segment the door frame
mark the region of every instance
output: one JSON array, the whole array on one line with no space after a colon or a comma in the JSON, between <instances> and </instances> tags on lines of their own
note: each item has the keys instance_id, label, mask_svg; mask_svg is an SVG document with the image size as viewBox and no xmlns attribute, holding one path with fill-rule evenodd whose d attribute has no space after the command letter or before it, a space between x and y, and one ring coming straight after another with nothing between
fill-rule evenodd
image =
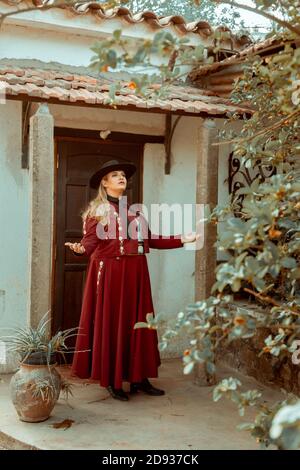
<instances>
[{"instance_id":1,"label":"door frame","mask_svg":"<svg viewBox=\"0 0 300 470\"><path fill-rule=\"evenodd\" d=\"M139 197L140 202L142 203L143 189L144 150L145 143L159 143L161 144L165 142L165 136L158 136L117 132L112 132L107 139L103 140L99 135L99 131L81 129L54 127L54 171L53 218L53 229L52 261L51 284L51 334L55 334L54 326L55 304L56 270L57 248L57 216L58 174L59 163L58 142L63 141L99 143L109 145L110 143L119 144L140 144L140 151L139 166L138 170L141 176L140 180Z\"/></svg>"}]
</instances>

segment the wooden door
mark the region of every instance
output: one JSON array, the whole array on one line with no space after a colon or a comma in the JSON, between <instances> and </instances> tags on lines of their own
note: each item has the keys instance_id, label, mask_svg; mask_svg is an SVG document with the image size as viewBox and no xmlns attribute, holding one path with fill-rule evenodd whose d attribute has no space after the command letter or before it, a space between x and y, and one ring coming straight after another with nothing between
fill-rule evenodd
<instances>
[{"instance_id":1,"label":"wooden door","mask_svg":"<svg viewBox=\"0 0 300 470\"><path fill-rule=\"evenodd\" d=\"M86 270L88 260L86 256L79 257L73 254L70 249L64 246L64 242L79 242L82 237L82 220L79 213L98 192L89 187L89 179L101 166L106 161L114 158L130 161L136 165L138 170L129 180L126 194L128 198L128 203L140 202L141 186L141 171L143 147L141 143L114 142L110 143L61 137L56 137L57 158L55 228L55 246L56 250L53 286L52 307L52 332L55 333L59 330L78 326L80 317ZM67 344L74 346L75 340ZM71 360L69 353L67 359Z\"/></svg>"}]
</instances>

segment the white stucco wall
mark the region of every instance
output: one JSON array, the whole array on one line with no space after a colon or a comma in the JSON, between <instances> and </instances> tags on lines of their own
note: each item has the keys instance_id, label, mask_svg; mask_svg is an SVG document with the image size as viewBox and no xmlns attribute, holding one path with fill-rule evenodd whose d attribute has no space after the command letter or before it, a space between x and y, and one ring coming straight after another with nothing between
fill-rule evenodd
<instances>
[{"instance_id":1,"label":"white stucco wall","mask_svg":"<svg viewBox=\"0 0 300 470\"><path fill-rule=\"evenodd\" d=\"M28 247L29 202L28 193L29 189L28 170L21 168L21 116L22 106L20 102L9 102L0 105L0 198L0 218L1 222L0 241L0 335L9 333L1 328L26 325L27 321L29 289L28 282L29 271L28 262Z\"/></svg>"},{"instance_id":2,"label":"white stucco wall","mask_svg":"<svg viewBox=\"0 0 300 470\"><path fill-rule=\"evenodd\" d=\"M20 102L9 102L0 106L0 181L1 193L0 216L1 223L0 278L0 327L11 325L13 321L22 324L26 322L28 287L28 222L29 201L28 196L28 170L21 168L21 114L22 106Z\"/></svg>"},{"instance_id":3,"label":"white stucco wall","mask_svg":"<svg viewBox=\"0 0 300 470\"><path fill-rule=\"evenodd\" d=\"M137 112L131 111L118 111L98 108L86 107L55 105L49 104L50 113L55 117L55 126L60 127L65 127L94 130L107 130L132 133L135 134L158 135L163 135L165 127L165 116L161 114Z\"/></svg>"},{"instance_id":4,"label":"white stucco wall","mask_svg":"<svg viewBox=\"0 0 300 470\"><path fill-rule=\"evenodd\" d=\"M88 66L91 58L93 54L90 48L95 42L95 38L90 36L84 37L78 36L68 37L67 33L60 31L44 31L40 29L31 29L21 26L12 26L6 25L1 35L0 48L0 57L20 59L34 59L41 60L45 62L55 61L63 64L79 66Z\"/></svg>"},{"instance_id":5,"label":"white stucco wall","mask_svg":"<svg viewBox=\"0 0 300 470\"><path fill-rule=\"evenodd\" d=\"M200 119L186 117L181 119L175 132L172 143L172 159L170 175L165 175L164 170L165 159L164 146L159 144L147 144L145 148L144 161L144 202L147 207L152 203L160 204L164 203L171 204L195 204L196 198L196 166L197 144L197 133L199 129ZM162 313L166 319L173 318L190 303L194 301L195 283L194 271L195 267L195 252L184 247L179 249L161 250L152 249L148 258L152 283L153 296L155 303L156 311ZM182 233L174 226L172 232L176 234ZM154 226L149 221L152 232L157 233ZM160 233L167 236L168 232L161 228ZM184 231L189 232L188 227L183 227Z\"/></svg>"},{"instance_id":6,"label":"white stucco wall","mask_svg":"<svg viewBox=\"0 0 300 470\"><path fill-rule=\"evenodd\" d=\"M54 9L47 11L34 11L13 16L7 18L1 29L0 57L20 59L36 59L48 62L53 61L68 65L81 66L88 66L94 53L90 49L96 42L111 36L113 31L122 29L122 37L128 41L128 46L136 47L137 41L148 38L152 39L160 29L153 29L144 22L138 23L133 25L118 18L107 20L100 20L91 15L73 15L69 12ZM189 40L190 45L202 44L207 45L211 44L211 39L204 39L199 35L191 33L183 36ZM151 62L155 64L168 61L163 58L156 54L151 57ZM174 28L168 27L163 29L180 38L184 35ZM12 8L6 6L7 10Z\"/></svg>"},{"instance_id":7,"label":"white stucco wall","mask_svg":"<svg viewBox=\"0 0 300 470\"><path fill-rule=\"evenodd\" d=\"M4 27L17 26L27 29L27 34L35 30L49 31L50 30L55 31L55 34L61 33L70 38L70 36L77 36L81 40L88 37L98 39L108 37L113 31L122 29L122 36L128 39L134 39L138 38L149 39L153 38L156 33L163 30L172 34L180 38L183 37L188 39L190 45L195 45L200 43L204 45L211 45L213 42L213 37L202 37L198 34L192 33L184 33L172 26L167 26L162 29L158 28L153 28L143 21L133 24L127 22L119 17L115 17L111 19L102 19L91 14L81 15L73 14L69 11L58 9L51 9L47 11L42 11L36 10L8 17L5 21ZM0 10L4 12L14 10L15 6L3 5ZM228 39L228 47L231 43Z\"/></svg>"}]
</instances>

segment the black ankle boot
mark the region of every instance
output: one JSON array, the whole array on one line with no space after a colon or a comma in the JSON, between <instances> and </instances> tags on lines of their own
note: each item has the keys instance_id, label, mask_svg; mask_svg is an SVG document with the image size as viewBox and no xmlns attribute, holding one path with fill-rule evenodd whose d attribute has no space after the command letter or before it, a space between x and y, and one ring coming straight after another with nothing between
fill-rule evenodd
<instances>
[{"instance_id":1,"label":"black ankle boot","mask_svg":"<svg viewBox=\"0 0 300 470\"><path fill-rule=\"evenodd\" d=\"M130 386L130 393L133 394L139 392L137 391L142 391L147 394L154 396L160 396L165 394L165 391L157 388L152 385L147 378L142 380L142 382L135 383L131 383Z\"/></svg>"},{"instance_id":2,"label":"black ankle boot","mask_svg":"<svg viewBox=\"0 0 300 470\"><path fill-rule=\"evenodd\" d=\"M121 387L121 389L117 389L112 386L108 386L107 389L112 397L115 399L117 399L123 401L127 401L129 400L128 396L124 391Z\"/></svg>"}]
</instances>

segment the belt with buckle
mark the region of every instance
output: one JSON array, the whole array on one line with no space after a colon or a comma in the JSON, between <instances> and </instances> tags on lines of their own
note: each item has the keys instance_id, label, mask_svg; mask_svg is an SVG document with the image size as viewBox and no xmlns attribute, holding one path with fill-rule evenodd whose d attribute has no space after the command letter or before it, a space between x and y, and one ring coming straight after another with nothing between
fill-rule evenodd
<instances>
[{"instance_id":1,"label":"belt with buckle","mask_svg":"<svg viewBox=\"0 0 300 470\"><path fill-rule=\"evenodd\" d=\"M139 256L145 254L143 253L128 253L123 256Z\"/></svg>"}]
</instances>

